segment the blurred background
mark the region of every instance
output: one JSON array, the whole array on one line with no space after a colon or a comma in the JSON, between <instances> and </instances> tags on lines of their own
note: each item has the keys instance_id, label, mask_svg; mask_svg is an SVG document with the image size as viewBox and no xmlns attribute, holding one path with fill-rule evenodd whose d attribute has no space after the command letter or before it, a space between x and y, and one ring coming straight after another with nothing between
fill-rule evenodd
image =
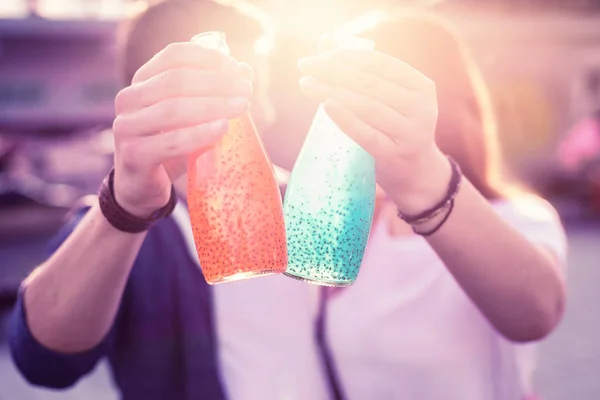
<instances>
[{"instance_id":1,"label":"blurred background","mask_svg":"<svg viewBox=\"0 0 600 400\"><path fill-rule=\"evenodd\" d=\"M502 148L510 171L535 191L550 200L560 212L568 232L570 246L568 311L561 327L544 343L536 382L544 400L600 400L600 314L592 312L600 302L598 261L600 237L600 129L594 128L600 121L600 0L449 0L445 1L404 1L411 5L435 8L456 23L470 44L490 86L498 116ZM100 0L0 0L0 324L4 324L21 280L44 258L46 242L61 224L70 207L83 196L93 194L112 163L112 138L110 132L114 97L120 87L117 53L119 22L152 1ZM276 49L287 49L287 60L273 58L271 82L274 104L287 105L297 93L287 91L289 77L295 77L295 58L314 52L314 40L326 25L342 22L373 9L404 3L400 0L326 1L262 0L254 2L271 12L277 22ZM69 392L54 392L30 388L12 366L0 329L0 399L116 399L105 364ZM274 163L291 168L308 127L313 108L275 110L282 121L298 116L299 123L292 129L277 123L263 137Z\"/></svg>"}]
</instances>

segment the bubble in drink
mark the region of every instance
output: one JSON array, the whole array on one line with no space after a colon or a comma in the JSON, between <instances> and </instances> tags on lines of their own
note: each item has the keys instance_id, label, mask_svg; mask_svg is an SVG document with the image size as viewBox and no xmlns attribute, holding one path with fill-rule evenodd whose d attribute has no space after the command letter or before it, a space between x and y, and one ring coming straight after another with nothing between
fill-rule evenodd
<instances>
[{"instance_id":1,"label":"bubble in drink","mask_svg":"<svg viewBox=\"0 0 600 400\"><path fill-rule=\"evenodd\" d=\"M285 229L280 191L271 163L249 115L245 115L230 121L228 132L208 151L190 156L188 164L188 204L195 243L202 271L208 284L213 284L284 272L287 265ZM221 33L209 33L197 37L200 44L219 49L227 48Z\"/></svg>"}]
</instances>

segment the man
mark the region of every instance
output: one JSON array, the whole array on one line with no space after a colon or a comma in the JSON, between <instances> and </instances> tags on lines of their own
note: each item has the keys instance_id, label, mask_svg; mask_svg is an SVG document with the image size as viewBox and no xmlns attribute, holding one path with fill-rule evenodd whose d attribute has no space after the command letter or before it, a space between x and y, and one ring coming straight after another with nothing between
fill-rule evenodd
<instances>
[{"instance_id":1,"label":"man","mask_svg":"<svg viewBox=\"0 0 600 400\"><path fill-rule=\"evenodd\" d=\"M303 382L320 380L319 359L314 349L309 292L302 283L277 276L209 288L198 267L186 206L178 205L171 217L160 220L145 233L122 233L108 222L97 203L89 209L81 210L57 237L54 254L25 281L12 317L10 344L15 364L30 383L51 388L67 388L93 369L99 358L108 357L115 382L124 399L319 399L312 386ZM251 103L253 117L260 130L273 119L266 94L267 84L263 60L254 51L255 43L264 35L265 27L257 10L247 6L243 9L200 0L196 2L166 1L150 8L131 22L124 47L122 64L126 82L131 83L116 99L114 196L118 205L135 217L145 218L169 201L171 176L178 194L185 199L185 176L180 176L188 153L217 139L227 130L223 120L245 111ZM252 79L249 66L186 42L197 33L215 30L224 31L233 56L253 65L256 72ZM232 100L228 106L212 97L216 94ZM177 129L192 123L193 128ZM277 172L285 180L283 169Z\"/></svg>"}]
</instances>

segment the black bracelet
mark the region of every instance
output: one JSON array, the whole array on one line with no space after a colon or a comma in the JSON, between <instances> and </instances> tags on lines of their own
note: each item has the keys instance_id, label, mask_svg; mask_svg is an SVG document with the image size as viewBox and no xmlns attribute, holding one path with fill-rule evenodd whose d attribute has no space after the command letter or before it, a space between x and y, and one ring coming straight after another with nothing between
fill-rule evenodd
<instances>
[{"instance_id":1,"label":"black bracelet","mask_svg":"<svg viewBox=\"0 0 600 400\"><path fill-rule=\"evenodd\" d=\"M418 231L414 226L412 228L414 233L425 237L430 236L438 231L445 223L448 219L453 210L454 204L454 200L453 198L450 202L448 210L446 214L442 220L433 228L429 231L423 232Z\"/></svg>"},{"instance_id":2,"label":"black bracelet","mask_svg":"<svg viewBox=\"0 0 600 400\"><path fill-rule=\"evenodd\" d=\"M175 208L177 200L176 194L173 186L171 189L171 195L167 204L163 207L157 210L149 218L143 218L132 215L121 207L117 202L114 195L114 167L103 182L99 190L99 202L100 208L104 216L113 227L123 232L132 233L139 233L147 230L157 221L162 218L169 216Z\"/></svg>"},{"instance_id":3,"label":"black bracelet","mask_svg":"<svg viewBox=\"0 0 600 400\"><path fill-rule=\"evenodd\" d=\"M446 209L456 196L460 188L462 177L462 173L458 164L451 158L447 157L452 169L452 173L451 178L446 195L443 199L432 207L415 216L408 216L403 214L398 210L397 216L410 225L416 225L424 223L434 218Z\"/></svg>"}]
</instances>

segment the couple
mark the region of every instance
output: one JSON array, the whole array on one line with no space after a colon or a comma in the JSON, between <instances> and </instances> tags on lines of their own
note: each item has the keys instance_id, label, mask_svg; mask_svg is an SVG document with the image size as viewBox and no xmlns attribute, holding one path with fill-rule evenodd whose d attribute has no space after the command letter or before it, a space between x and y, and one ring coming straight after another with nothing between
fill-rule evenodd
<instances>
[{"instance_id":1,"label":"couple","mask_svg":"<svg viewBox=\"0 0 600 400\"><path fill-rule=\"evenodd\" d=\"M530 380L535 361L535 343L556 328L565 307L564 275L566 251L564 231L552 206L501 180L494 125L487 93L467 50L445 23L427 16L394 13L361 35L374 40L379 51L335 50L300 60L302 93L325 104L328 113L346 134L375 156L381 196L361 272L354 286L332 292L279 276L208 287L198 267L186 205L175 198L185 198L185 177L179 172L188 154L216 142L227 130L227 120L251 108L258 125L268 120L267 80L261 75L263 62L253 51L253 43L262 33L261 23L241 8L204 1L168 1L151 7L130 23L122 60L128 85L116 98L114 175L93 206L79 210L58 236L51 256L24 281L10 325L10 346L16 366L32 384L64 389L92 370L99 359L107 356L122 399L299 400L341 399L518 400L533 396ZM464 175L452 207L413 227L397 215L417 216L443 199L456 176L446 155L457 161ZM194 34L214 30L225 31L234 59L187 42ZM438 231L426 237L413 233L439 227Z\"/></svg>"}]
</instances>

